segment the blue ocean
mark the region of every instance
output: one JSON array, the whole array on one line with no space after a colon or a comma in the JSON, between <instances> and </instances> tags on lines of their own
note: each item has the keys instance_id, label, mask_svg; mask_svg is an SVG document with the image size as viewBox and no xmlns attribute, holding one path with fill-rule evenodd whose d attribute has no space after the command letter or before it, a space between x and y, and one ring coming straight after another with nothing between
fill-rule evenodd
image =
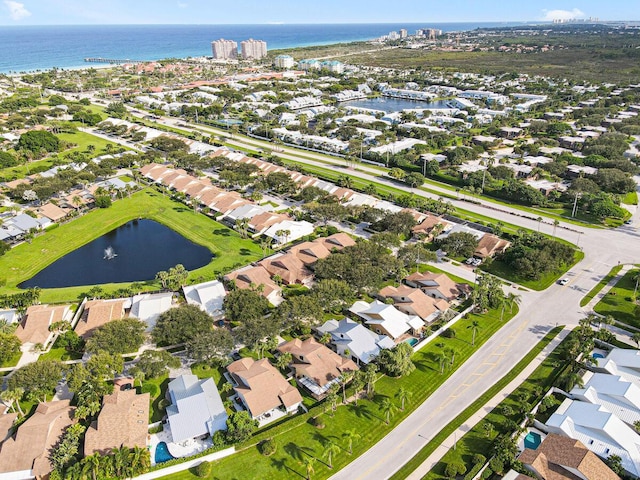
<instances>
[{"instance_id":1,"label":"blue ocean","mask_svg":"<svg viewBox=\"0 0 640 480\"><path fill-rule=\"evenodd\" d=\"M478 28L517 25L519 23L451 23L431 24L427 22L418 24L367 24L241 25L97 25L75 26L0 26L0 72L4 73L40 70L54 68L72 68L88 66L83 59L89 57L97 57L114 59L155 60L166 58L179 58L211 55L211 41L222 38L240 41L251 38L267 41L268 49L275 49L368 40L404 28L413 33L420 28L437 28L445 32L472 30Z\"/></svg>"}]
</instances>

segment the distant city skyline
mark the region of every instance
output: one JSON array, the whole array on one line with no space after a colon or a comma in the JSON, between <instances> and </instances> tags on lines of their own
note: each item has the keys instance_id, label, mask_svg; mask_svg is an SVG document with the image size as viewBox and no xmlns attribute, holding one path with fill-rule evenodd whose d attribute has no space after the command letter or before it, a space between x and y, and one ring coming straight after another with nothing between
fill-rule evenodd
<instances>
[{"instance_id":1,"label":"distant city skyline","mask_svg":"<svg viewBox=\"0 0 640 480\"><path fill-rule=\"evenodd\" d=\"M383 0L326 0L322 2L302 0L237 0L231 4L216 0L87 0L0 0L0 25L71 25L94 24L293 24L310 23L421 23L468 22L530 22L577 18L597 18L602 21L631 21L640 20L640 14L635 1L623 0L612 0L605 2L590 0L579 1L547 0L536 2L510 2L506 5L504 0L451 0L444 2L421 0L409 0L395 5Z\"/></svg>"}]
</instances>

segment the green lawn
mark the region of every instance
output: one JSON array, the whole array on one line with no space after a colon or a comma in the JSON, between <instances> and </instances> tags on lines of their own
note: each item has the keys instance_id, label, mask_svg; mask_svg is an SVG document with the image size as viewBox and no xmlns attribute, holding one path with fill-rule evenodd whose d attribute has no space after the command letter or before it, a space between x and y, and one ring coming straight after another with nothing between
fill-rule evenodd
<instances>
[{"instance_id":1,"label":"green lawn","mask_svg":"<svg viewBox=\"0 0 640 480\"><path fill-rule=\"evenodd\" d=\"M476 412L481 408L503 388L517 376L555 337L564 327L557 327L552 330L508 373L497 382L451 422L426 445L416 455L391 477L394 480L404 479L422 464L445 439L449 436L461 425ZM458 445L465 441L466 436L459 441ZM451 455L450 451L445 458ZM472 449L471 454L476 453ZM448 458L445 462L451 462Z\"/></svg>"},{"instance_id":2,"label":"green lawn","mask_svg":"<svg viewBox=\"0 0 640 480\"><path fill-rule=\"evenodd\" d=\"M550 286L576 264L584 258L584 252L576 250L574 254L574 260L572 264L564 267L560 272L552 272L544 274L538 279L534 280L520 277L514 274L513 269L509 267L499 260L494 260L488 265L481 265L481 269L487 272L502 278L510 282L516 283L533 290L540 291L544 290Z\"/></svg>"},{"instance_id":3,"label":"green lawn","mask_svg":"<svg viewBox=\"0 0 640 480\"><path fill-rule=\"evenodd\" d=\"M97 209L34 239L31 244L25 243L12 249L0 258L0 278L4 281L6 286L0 288L0 293L10 293L18 291L17 284L30 278L45 267L66 254L133 219L144 218L151 219L163 224L192 241L210 249L214 256L210 264L190 272L189 281L203 281L212 279L223 273L261 258L261 251L259 246L251 240L241 238L238 233L216 222L202 214L196 214L188 207L172 200L151 189L144 189L124 199L118 200L108 209ZM71 288L43 290L41 297L42 302L75 301L81 292L86 291L86 287L69 287ZM105 291L113 290L126 284L110 284L105 286ZM148 282L148 288L158 288L159 284Z\"/></svg>"},{"instance_id":4,"label":"green lawn","mask_svg":"<svg viewBox=\"0 0 640 480\"><path fill-rule=\"evenodd\" d=\"M50 351L46 353L39 356L38 361L45 360L55 360L64 361L82 359L82 353L72 352L68 352L65 348L59 347L54 346Z\"/></svg>"},{"instance_id":5,"label":"green lawn","mask_svg":"<svg viewBox=\"0 0 640 480\"><path fill-rule=\"evenodd\" d=\"M316 458L314 479L326 479L377 442L440 386L446 379L505 323L499 321L500 313L494 310L484 315L471 315L457 323L454 329L457 333L456 338L443 338L433 342L412 357L417 369L404 378L391 378L381 375L375 385L376 396L371 400L360 400L357 405L340 406L335 413L322 413L326 428L318 430L307 420L323 411L322 405L308 414L299 415L273 427L268 426L248 441L246 446L237 453L214 463L210 477L221 480L238 478L238 472L242 472L242 478L287 479L306 476L302 462L308 455ZM386 424L380 405L385 398L389 398L397 406L401 405L395 395L401 386L412 394L404 411L397 410L391 417L390 425ZM457 351L454 365L448 365L442 375L436 355L441 348L440 343ZM279 450L270 457L261 456L256 446L259 441L273 436ZM333 458L334 470L329 469L322 453L329 442L337 445L343 450ZM352 428L362 436L353 443L353 455L349 455L344 433ZM189 470L162 478L181 479L191 479L196 478ZM474 320L480 322L481 326L477 332L475 346L471 345L472 331L469 327Z\"/></svg>"},{"instance_id":6,"label":"green lawn","mask_svg":"<svg viewBox=\"0 0 640 480\"><path fill-rule=\"evenodd\" d=\"M107 145L111 145L114 149L118 147L124 148L126 150L130 150L130 149L115 143L93 135L85 132L78 131L73 133L62 133L55 135L60 139L70 143L76 144L77 146L61 152L60 156L65 157L76 151L86 153L89 145L93 145L95 147L94 154L98 155L106 152Z\"/></svg>"},{"instance_id":7,"label":"green lawn","mask_svg":"<svg viewBox=\"0 0 640 480\"><path fill-rule=\"evenodd\" d=\"M153 423L161 421L165 414L165 408L160 404L165 397L169 381L170 381L167 374L160 377L146 380L143 382L141 387L138 387L138 392L143 393L147 392L150 393L151 401L151 405L149 414L150 418L150 423Z\"/></svg>"},{"instance_id":8,"label":"green lawn","mask_svg":"<svg viewBox=\"0 0 640 480\"><path fill-rule=\"evenodd\" d=\"M631 298L635 288L636 283L634 277L640 270L636 269L632 269L626 273L612 289L598 302L594 308L595 312L605 316L610 315L621 323L640 328L640 319L636 314L636 304Z\"/></svg>"},{"instance_id":9,"label":"green lawn","mask_svg":"<svg viewBox=\"0 0 640 480\"><path fill-rule=\"evenodd\" d=\"M478 453L490 458L493 439L500 434L510 432L505 426L507 418L518 423L523 420L526 413L522 408L523 403L529 408L537 403L565 369L566 365L561 358L560 349L556 348L534 371L523 383L458 441L455 450L450 450L434 467L424 479L429 480L443 480L449 478L444 474L447 463L462 463L466 465L467 471L471 470L473 455ZM515 377L559 332L562 328L558 327L548 334L511 372L498 382L505 385ZM514 413L505 417L502 409L506 406ZM485 425L489 423L492 427L488 434ZM394 480L407 477L395 475ZM494 386L495 394L500 390Z\"/></svg>"},{"instance_id":10,"label":"green lawn","mask_svg":"<svg viewBox=\"0 0 640 480\"><path fill-rule=\"evenodd\" d=\"M585 297L581 300L580 305L582 307L588 304L602 289L607 284L619 273L622 268L622 265L618 265L613 267L609 273L597 284L592 289Z\"/></svg>"},{"instance_id":11,"label":"green lawn","mask_svg":"<svg viewBox=\"0 0 640 480\"><path fill-rule=\"evenodd\" d=\"M0 364L0 368L3 368L16 366L20 359L22 355L22 352L18 352L18 353L9 359L1 363Z\"/></svg>"}]
</instances>

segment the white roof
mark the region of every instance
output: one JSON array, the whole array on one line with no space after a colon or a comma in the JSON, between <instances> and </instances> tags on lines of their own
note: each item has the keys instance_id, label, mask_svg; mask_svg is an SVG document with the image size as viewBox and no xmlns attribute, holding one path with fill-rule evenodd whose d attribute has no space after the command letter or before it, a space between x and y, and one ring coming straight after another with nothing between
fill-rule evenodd
<instances>
[{"instance_id":1,"label":"white roof","mask_svg":"<svg viewBox=\"0 0 640 480\"><path fill-rule=\"evenodd\" d=\"M436 238L443 239L454 233L469 233L475 236L479 241L485 234L485 233L467 226L459 224L455 224L451 229L445 231Z\"/></svg>"},{"instance_id":2,"label":"white roof","mask_svg":"<svg viewBox=\"0 0 640 480\"><path fill-rule=\"evenodd\" d=\"M148 328L152 328L159 316L172 307L172 293L168 292L166 293L158 293L152 294L146 293L134 295L132 299L132 303L130 315L140 319L148 324Z\"/></svg>"},{"instance_id":3,"label":"white roof","mask_svg":"<svg viewBox=\"0 0 640 480\"><path fill-rule=\"evenodd\" d=\"M630 427L603 406L566 399L549 419L546 424L550 432L560 434L580 441L591 451L603 458L607 458L614 454L621 457L623 468L635 476L640 474L640 436Z\"/></svg>"},{"instance_id":4,"label":"white roof","mask_svg":"<svg viewBox=\"0 0 640 480\"><path fill-rule=\"evenodd\" d=\"M576 399L590 403L602 405L608 410L613 413L624 422L632 426L636 421L640 420L640 388L620 375L613 375L602 373L595 373L588 371L585 375L583 379L585 383L583 388L575 388L570 392Z\"/></svg>"},{"instance_id":5,"label":"white roof","mask_svg":"<svg viewBox=\"0 0 640 480\"><path fill-rule=\"evenodd\" d=\"M264 235L269 237L281 243L281 241L290 242L294 241L312 233L314 230L313 224L307 221L300 221L287 220L273 225L264 232ZM280 231L287 231L289 232L286 238L282 238L276 233Z\"/></svg>"},{"instance_id":6,"label":"white roof","mask_svg":"<svg viewBox=\"0 0 640 480\"><path fill-rule=\"evenodd\" d=\"M383 328L395 339L410 330L413 318L397 309L392 305L386 304L375 299L370 305L363 301L358 301L348 310L364 319L366 324L371 325L379 325ZM420 327L425 325L420 319Z\"/></svg>"},{"instance_id":7,"label":"white roof","mask_svg":"<svg viewBox=\"0 0 640 480\"><path fill-rule=\"evenodd\" d=\"M5 310L0 310L0 319L4 319L5 320L10 324L15 323L18 321L19 317L18 311L15 309L3 309Z\"/></svg>"},{"instance_id":8,"label":"white roof","mask_svg":"<svg viewBox=\"0 0 640 480\"><path fill-rule=\"evenodd\" d=\"M219 281L215 280L209 282L183 287L183 291L188 304L197 306L202 310L213 316L221 315L223 311L223 303L226 293L223 284Z\"/></svg>"},{"instance_id":9,"label":"white roof","mask_svg":"<svg viewBox=\"0 0 640 480\"><path fill-rule=\"evenodd\" d=\"M189 374L178 376L168 384L168 392L172 403L166 410L172 437L174 444L206 434L212 435L218 430L226 429L227 414L219 393L212 378L199 380L197 376Z\"/></svg>"},{"instance_id":10,"label":"white roof","mask_svg":"<svg viewBox=\"0 0 640 480\"><path fill-rule=\"evenodd\" d=\"M341 346L343 351L347 349L364 364L369 363L373 358L377 357L383 348L393 348L395 344L387 335L379 335L363 326L364 325L347 318L340 320L330 320L317 329L320 333L330 333L333 344Z\"/></svg>"}]
</instances>

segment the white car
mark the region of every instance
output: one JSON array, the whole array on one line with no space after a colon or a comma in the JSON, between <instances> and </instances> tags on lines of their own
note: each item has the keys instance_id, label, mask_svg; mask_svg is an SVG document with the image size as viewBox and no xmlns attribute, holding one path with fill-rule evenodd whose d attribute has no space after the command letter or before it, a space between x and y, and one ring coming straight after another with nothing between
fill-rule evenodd
<instances>
[{"instance_id":1,"label":"white car","mask_svg":"<svg viewBox=\"0 0 640 480\"><path fill-rule=\"evenodd\" d=\"M569 279L568 278L564 278L560 280L559 279L558 284L563 286L569 283Z\"/></svg>"}]
</instances>

